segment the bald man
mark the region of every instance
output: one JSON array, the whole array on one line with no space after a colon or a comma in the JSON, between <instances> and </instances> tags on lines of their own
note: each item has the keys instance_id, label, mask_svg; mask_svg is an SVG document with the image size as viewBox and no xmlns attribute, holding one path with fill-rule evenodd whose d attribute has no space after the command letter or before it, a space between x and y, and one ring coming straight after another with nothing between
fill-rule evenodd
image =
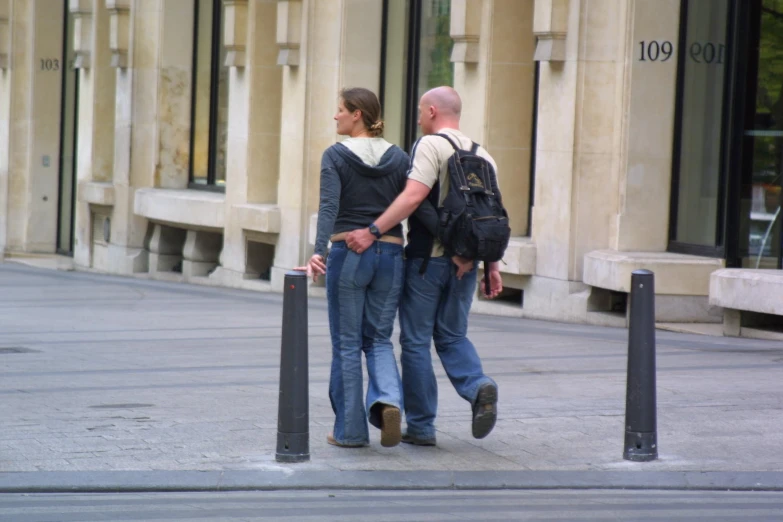
<instances>
[{"instance_id":1,"label":"bald man","mask_svg":"<svg viewBox=\"0 0 783 522\"><path fill-rule=\"evenodd\" d=\"M462 103L459 94L451 87L444 86L430 90L422 96L419 105L419 125L424 136L414 145L406 187L385 212L368 228L349 233L346 242L358 254L370 247L381 235L409 217L408 244L406 248L406 273L400 308L402 383L407 429L401 441L415 445L432 446L436 445L435 420L437 409L437 384L433 369L430 349L432 340L445 371L459 395L472 404L472 433L475 438L483 438L491 432L496 422L498 389L496 383L483 373L482 364L475 347L467 337L468 316L477 282L477 271L472 260L447 256L441 244L417 216L412 214L423 201L428 200L436 207L440 207L449 189L448 160L455 151L448 140L435 134L445 134L461 147L470 151L473 142L459 130ZM490 288L482 284L482 291L486 298L495 298L503 288L498 263L490 263ZM487 159L497 173L496 164L488 152L479 146L477 154Z\"/></svg>"}]
</instances>

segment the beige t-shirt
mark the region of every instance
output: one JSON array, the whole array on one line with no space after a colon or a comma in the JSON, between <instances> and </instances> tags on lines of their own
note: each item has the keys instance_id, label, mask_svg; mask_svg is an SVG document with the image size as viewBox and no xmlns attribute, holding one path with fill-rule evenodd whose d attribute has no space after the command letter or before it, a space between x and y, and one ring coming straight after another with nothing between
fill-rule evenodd
<instances>
[{"instance_id":1,"label":"beige t-shirt","mask_svg":"<svg viewBox=\"0 0 783 522\"><path fill-rule=\"evenodd\" d=\"M449 189L448 160L456 152L448 140L436 135L429 135L421 138L416 145L411 160L411 168L408 174L408 178L422 183L431 188L435 185L436 181L440 181L439 206L441 206ZM472 140L456 129L441 129L439 133L448 135L456 144L466 150L470 150L472 146ZM493 158L483 147L479 147L477 153L491 164L497 176L497 166ZM431 257L439 257L444 255L444 251L440 242L435 238Z\"/></svg>"}]
</instances>

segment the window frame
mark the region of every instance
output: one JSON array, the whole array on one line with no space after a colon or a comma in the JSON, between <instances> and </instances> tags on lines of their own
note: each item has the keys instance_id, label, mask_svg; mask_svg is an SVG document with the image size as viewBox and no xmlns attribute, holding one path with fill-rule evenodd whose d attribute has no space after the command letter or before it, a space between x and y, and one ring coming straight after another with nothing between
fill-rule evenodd
<instances>
[{"instance_id":1,"label":"window frame","mask_svg":"<svg viewBox=\"0 0 783 522\"><path fill-rule=\"evenodd\" d=\"M722 127L720 141L720 150L724 151L720 158L715 235L713 245L704 245L677 241L677 224L679 205L680 164L682 156L682 147L685 76L687 37L688 7L691 0L681 0L678 42L678 55L675 104L675 114L673 139L668 242L667 251L675 253L720 258L726 258L727 251L727 238L731 237L732 227L728 224L734 220L729 215L730 206L728 184L730 183L729 172L734 161L731 144L734 140L733 114L736 110L732 100L732 91L735 85L736 46L734 40L737 25L734 20L736 13L736 0L729 0L728 7L726 33L726 69L723 80L723 98L721 106L721 115Z\"/></svg>"},{"instance_id":2,"label":"window frame","mask_svg":"<svg viewBox=\"0 0 783 522\"><path fill-rule=\"evenodd\" d=\"M223 0L194 0L194 7L195 11L193 35L191 116L189 154L188 188L218 192L225 192L225 184L219 185L216 178L217 142L217 122L219 99L220 58L222 42L221 37L223 18ZM202 1L212 1L211 45L209 50L210 68L209 97L209 109L207 165L207 178L206 183L195 182L194 171L194 160L196 140L197 77L198 73L199 14Z\"/></svg>"}]
</instances>

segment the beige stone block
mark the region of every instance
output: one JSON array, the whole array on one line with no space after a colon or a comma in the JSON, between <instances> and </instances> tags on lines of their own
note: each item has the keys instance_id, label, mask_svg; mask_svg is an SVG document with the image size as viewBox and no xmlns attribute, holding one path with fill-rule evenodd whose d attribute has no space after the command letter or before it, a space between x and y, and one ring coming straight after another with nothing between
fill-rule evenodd
<instances>
[{"instance_id":1,"label":"beige stone block","mask_svg":"<svg viewBox=\"0 0 783 522\"><path fill-rule=\"evenodd\" d=\"M664 252L619 252L611 250L599 250L588 253L584 259L584 282L589 285L621 292L630 292L631 275L634 270L651 270L655 275L655 294L678 295L694 295L705 296L710 294L710 275L723 267L725 260ZM711 300L709 304L723 306Z\"/></svg>"},{"instance_id":2,"label":"beige stone block","mask_svg":"<svg viewBox=\"0 0 783 522\"><path fill-rule=\"evenodd\" d=\"M492 149L492 154L498 166L498 175L503 199L503 203L509 214L510 225L513 235L521 236L527 234L528 226L528 211L529 207L531 182L530 171L530 149L516 148L518 149Z\"/></svg>"},{"instance_id":3,"label":"beige stone block","mask_svg":"<svg viewBox=\"0 0 783 522\"><path fill-rule=\"evenodd\" d=\"M582 65L583 73L579 104L578 148L581 152L594 153L611 153L616 150L617 134L621 129L621 120L618 116L622 108L619 102L617 86L623 81L623 76L619 76L615 64L606 62L587 62Z\"/></svg>"},{"instance_id":4,"label":"beige stone block","mask_svg":"<svg viewBox=\"0 0 783 522\"><path fill-rule=\"evenodd\" d=\"M253 79L249 99L249 109L253 116L248 124L252 133L258 132L279 135L281 131L282 95L282 82L281 71L277 66L253 71Z\"/></svg>"},{"instance_id":5,"label":"beige stone block","mask_svg":"<svg viewBox=\"0 0 783 522\"><path fill-rule=\"evenodd\" d=\"M312 47L312 55L310 63L314 65L324 65L336 67L340 66L339 50L341 46L343 23L342 0L320 0L312 5L309 12L312 16L313 23L309 24L310 33L307 37L319 45ZM329 21L329 23L318 23L318 21Z\"/></svg>"},{"instance_id":6,"label":"beige stone block","mask_svg":"<svg viewBox=\"0 0 783 522\"><path fill-rule=\"evenodd\" d=\"M494 0L493 5L492 28L492 39L490 59L493 64L503 63L532 64L533 56L535 49L536 39L533 33L533 14L534 0Z\"/></svg>"},{"instance_id":7,"label":"beige stone block","mask_svg":"<svg viewBox=\"0 0 783 522\"><path fill-rule=\"evenodd\" d=\"M585 254L594 250L607 249L610 245L613 224L618 208L616 185L616 179L612 174L613 156L606 154L581 154L576 158L575 175L575 196L573 222L573 265L571 269L570 280L580 280L583 271L582 264Z\"/></svg>"},{"instance_id":8,"label":"beige stone block","mask_svg":"<svg viewBox=\"0 0 783 522\"><path fill-rule=\"evenodd\" d=\"M493 150L497 148L529 148L531 144L533 113L534 85L534 66L530 65L506 64L493 64L490 70L490 75L488 80L490 96L487 111L487 124L488 137L486 146Z\"/></svg>"},{"instance_id":9,"label":"beige stone block","mask_svg":"<svg viewBox=\"0 0 783 522\"><path fill-rule=\"evenodd\" d=\"M558 279L568 279L571 227L571 201L573 166L573 154L569 152L539 151L536 158L536 197L532 215L532 236L537 248L536 274Z\"/></svg>"},{"instance_id":10,"label":"beige stone block","mask_svg":"<svg viewBox=\"0 0 783 522\"><path fill-rule=\"evenodd\" d=\"M783 270L722 269L712 273L709 283L709 298L712 305L719 306L730 309L777 315L783 315Z\"/></svg>"},{"instance_id":11,"label":"beige stone block","mask_svg":"<svg viewBox=\"0 0 783 522\"><path fill-rule=\"evenodd\" d=\"M251 53L252 59L248 61L248 66L277 66L277 60L278 48L276 44L276 21L277 1L251 1L249 7L249 43L252 47Z\"/></svg>"},{"instance_id":12,"label":"beige stone block","mask_svg":"<svg viewBox=\"0 0 783 522\"><path fill-rule=\"evenodd\" d=\"M172 68L162 68L160 82L158 125L159 146L158 153L158 186L165 188L185 188L188 184L190 152L190 121L191 117L190 92L191 73L187 70Z\"/></svg>"},{"instance_id":13,"label":"beige stone block","mask_svg":"<svg viewBox=\"0 0 783 522\"><path fill-rule=\"evenodd\" d=\"M668 220L661 217L668 216L670 208L671 172L671 163L669 159L656 159L648 156L629 158L625 173L625 179L621 186L621 209L618 219L618 232L617 249L625 251L664 251L668 245Z\"/></svg>"},{"instance_id":14,"label":"beige stone block","mask_svg":"<svg viewBox=\"0 0 783 522\"><path fill-rule=\"evenodd\" d=\"M89 204L105 206L113 206L115 199L115 191L112 183L104 182L87 181L79 184L79 200Z\"/></svg>"},{"instance_id":15,"label":"beige stone block","mask_svg":"<svg viewBox=\"0 0 783 522\"><path fill-rule=\"evenodd\" d=\"M669 40L676 43L678 34L680 0L634 0L634 40Z\"/></svg>"},{"instance_id":16,"label":"beige stone block","mask_svg":"<svg viewBox=\"0 0 783 522\"><path fill-rule=\"evenodd\" d=\"M582 17L584 17L583 34L580 51L581 60L590 61L614 62L623 60L623 46L625 42L626 22L626 9L629 8L627 0L592 0L583 7Z\"/></svg>"},{"instance_id":17,"label":"beige stone block","mask_svg":"<svg viewBox=\"0 0 783 522\"><path fill-rule=\"evenodd\" d=\"M278 179L287 175L280 171L279 164L280 137L276 135L253 133L249 142L247 180L247 201L251 203L276 203L278 195Z\"/></svg>"},{"instance_id":18,"label":"beige stone block","mask_svg":"<svg viewBox=\"0 0 783 522\"><path fill-rule=\"evenodd\" d=\"M134 205L134 213L151 220L184 226L188 228L199 230L222 230L225 222L225 212L224 208L225 194L194 190L177 190L144 188L136 191Z\"/></svg>"},{"instance_id":19,"label":"beige stone block","mask_svg":"<svg viewBox=\"0 0 783 522\"><path fill-rule=\"evenodd\" d=\"M226 199L230 204L247 202L248 194L248 161L249 145L247 140L229 133L227 140L226 169Z\"/></svg>"},{"instance_id":20,"label":"beige stone block","mask_svg":"<svg viewBox=\"0 0 783 522\"><path fill-rule=\"evenodd\" d=\"M536 266L536 244L528 237L511 237L509 244L499 268L503 274L525 275L534 275Z\"/></svg>"},{"instance_id":21,"label":"beige stone block","mask_svg":"<svg viewBox=\"0 0 783 522\"><path fill-rule=\"evenodd\" d=\"M377 93L379 88L380 72L381 36L382 30L383 2L366 2L366 0L344 0L342 27L351 29L342 31L342 38L340 62L340 86L358 86L367 88Z\"/></svg>"},{"instance_id":22,"label":"beige stone block","mask_svg":"<svg viewBox=\"0 0 783 522\"><path fill-rule=\"evenodd\" d=\"M674 323L720 324L723 319L723 309L719 307L711 306L708 301L708 297L700 295L661 295L659 294L655 296L655 322Z\"/></svg>"},{"instance_id":23,"label":"beige stone block","mask_svg":"<svg viewBox=\"0 0 783 522\"><path fill-rule=\"evenodd\" d=\"M133 52L133 66L137 73L143 70L150 70L157 69L159 65L159 51L158 53L161 17L160 10L145 9L134 6L134 13L132 18L135 19L135 32L136 36L133 40L133 49L129 52ZM192 24L190 24L191 35L188 39L192 43ZM140 39L138 35L144 35Z\"/></svg>"},{"instance_id":24,"label":"beige stone block","mask_svg":"<svg viewBox=\"0 0 783 522\"><path fill-rule=\"evenodd\" d=\"M131 141L131 125L120 125L115 127L114 132L114 156L111 180L121 183L128 184L130 176L130 171L131 165L130 161Z\"/></svg>"},{"instance_id":25,"label":"beige stone block","mask_svg":"<svg viewBox=\"0 0 783 522\"><path fill-rule=\"evenodd\" d=\"M236 225L245 230L266 233L276 234L280 232L281 226L281 213L279 208L275 205L249 204L244 204L240 205L235 205L231 208L234 212Z\"/></svg>"},{"instance_id":26,"label":"beige stone block","mask_svg":"<svg viewBox=\"0 0 783 522\"><path fill-rule=\"evenodd\" d=\"M192 70L193 54L193 30L195 17L194 0L165 0L161 2L162 9L161 14L163 29L161 33L160 68L175 68Z\"/></svg>"},{"instance_id":27,"label":"beige stone block","mask_svg":"<svg viewBox=\"0 0 783 522\"><path fill-rule=\"evenodd\" d=\"M564 152L573 150L574 143L576 97L576 74L577 64L573 62L567 62L556 66L546 63L540 63L537 140L536 146L539 151L555 151Z\"/></svg>"},{"instance_id":28,"label":"beige stone block","mask_svg":"<svg viewBox=\"0 0 783 522\"><path fill-rule=\"evenodd\" d=\"M339 79L339 67L335 66L315 65L311 67L312 73L309 97L309 132L312 137L323 138L327 137L334 140L336 136L336 125L333 117L336 112L339 101L339 91L343 86L338 85Z\"/></svg>"},{"instance_id":29,"label":"beige stone block","mask_svg":"<svg viewBox=\"0 0 783 522\"><path fill-rule=\"evenodd\" d=\"M138 123L134 125L131 136L131 143L132 159L130 163L130 184L135 187L151 187L155 185L155 161L158 143L156 124L142 124Z\"/></svg>"},{"instance_id":30,"label":"beige stone block","mask_svg":"<svg viewBox=\"0 0 783 522\"><path fill-rule=\"evenodd\" d=\"M134 125L139 124L150 124L157 120L159 89L160 77L157 69L134 70L134 77L135 87L133 91L132 117Z\"/></svg>"}]
</instances>

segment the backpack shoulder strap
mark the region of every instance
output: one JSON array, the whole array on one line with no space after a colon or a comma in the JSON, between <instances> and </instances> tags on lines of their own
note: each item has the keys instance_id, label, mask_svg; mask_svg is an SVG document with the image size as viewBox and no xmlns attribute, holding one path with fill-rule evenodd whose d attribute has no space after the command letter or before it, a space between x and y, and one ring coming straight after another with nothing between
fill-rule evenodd
<instances>
[{"instance_id":1,"label":"backpack shoulder strap","mask_svg":"<svg viewBox=\"0 0 783 522\"><path fill-rule=\"evenodd\" d=\"M470 152L475 155L477 154L479 146L479 144L475 142L472 142L472 147Z\"/></svg>"},{"instance_id":2,"label":"backpack shoulder strap","mask_svg":"<svg viewBox=\"0 0 783 522\"><path fill-rule=\"evenodd\" d=\"M458 151L462 150L448 135L441 133L436 133L438 134L433 134L435 135L443 138L447 140L451 145L453 147L455 151Z\"/></svg>"}]
</instances>

